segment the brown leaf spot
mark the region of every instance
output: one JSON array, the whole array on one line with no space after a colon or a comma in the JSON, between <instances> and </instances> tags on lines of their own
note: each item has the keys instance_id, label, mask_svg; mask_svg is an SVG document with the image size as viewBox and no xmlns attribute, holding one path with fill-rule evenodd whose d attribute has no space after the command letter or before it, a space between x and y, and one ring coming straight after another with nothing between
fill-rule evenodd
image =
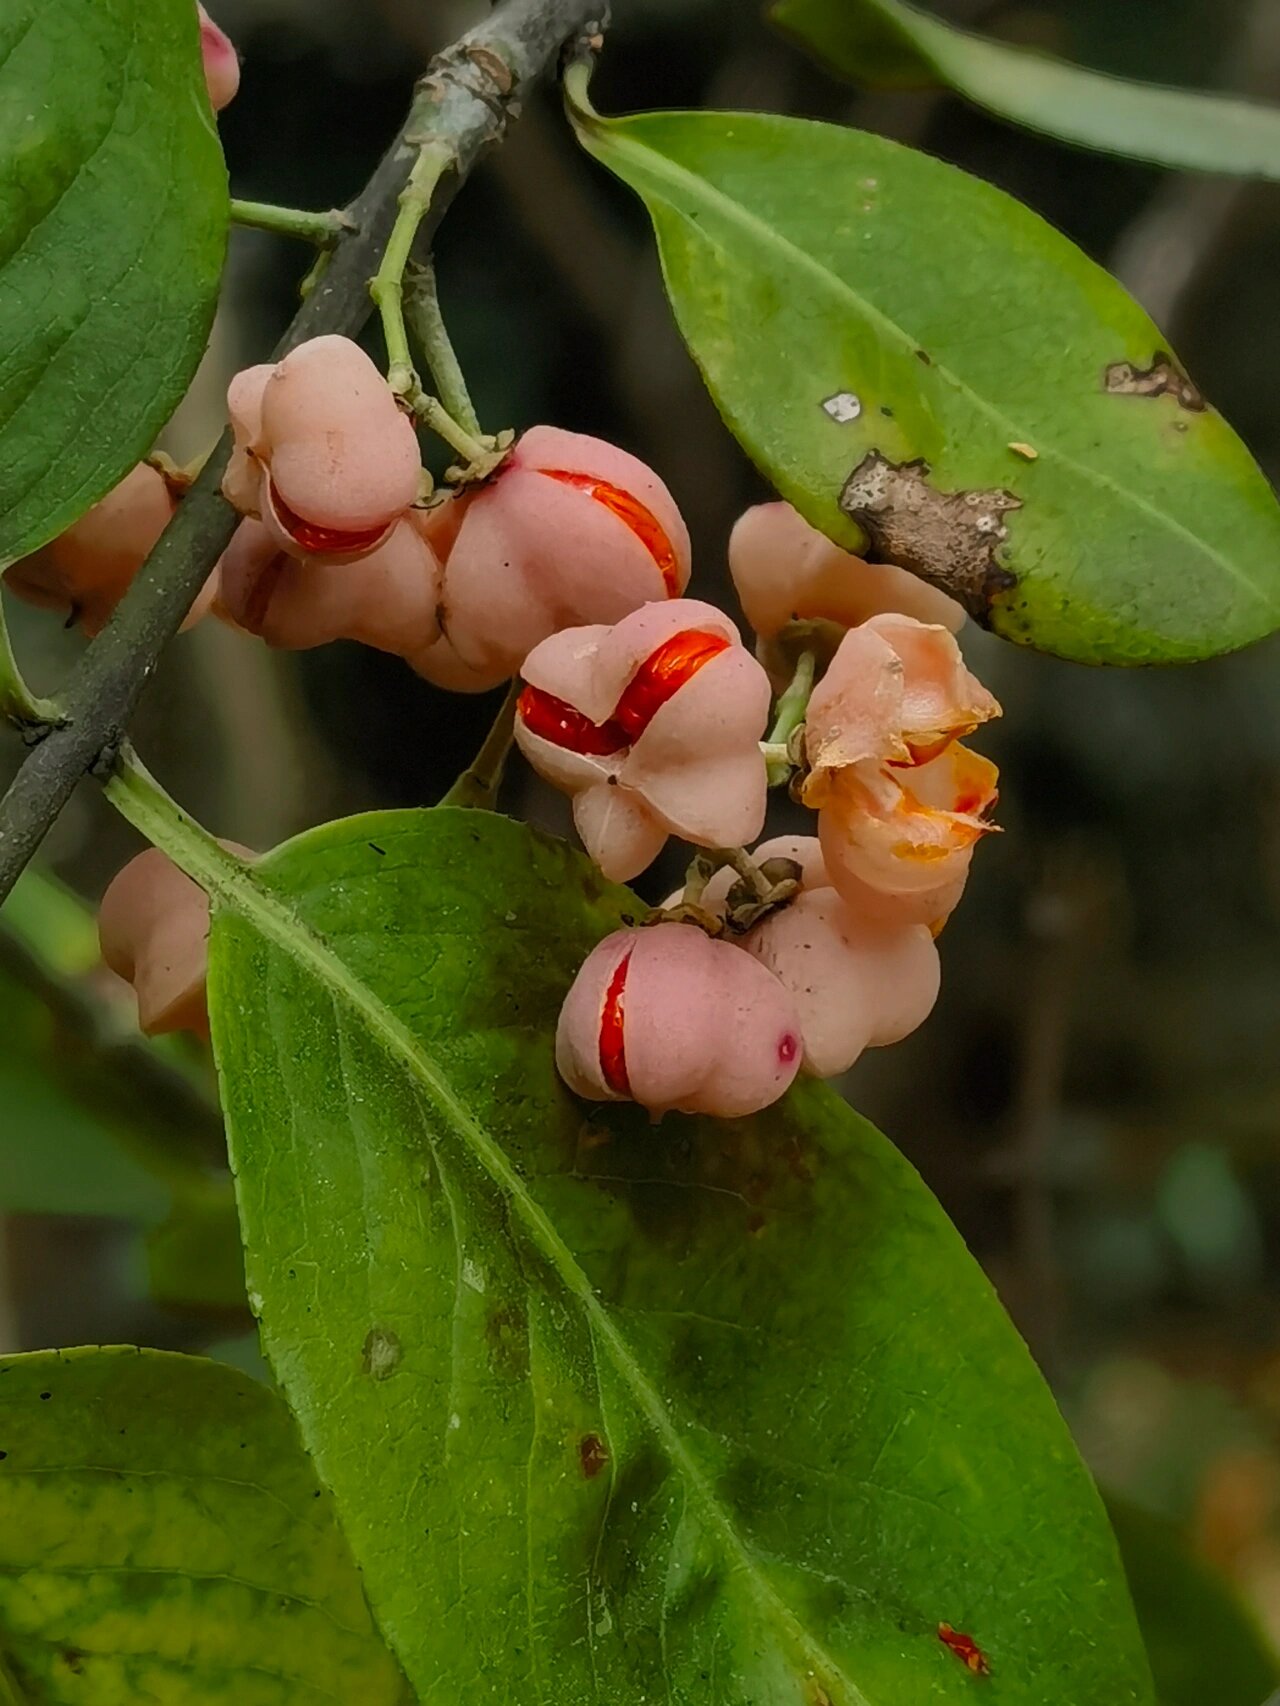
<instances>
[{"instance_id":1,"label":"brown leaf spot","mask_svg":"<svg viewBox=\"0 0 1280 1706\"><path fill-rule=\"evenodd\" d=\"M975 1676L990 1676L990 1665L985 1655L970 1635L957 1631L948 1623L943 1622L938 1625L938 1638Z\"/></svg>"},{"instance_id":2,"label":"brown leaf spot","mask_svg":"<svg viewBox=\"0 0 1280 1706\"><path fill-rule=\"evenodd\" d=\"M580 1439L578 1450L582 1474L587 1480L594 1479L609 1462L609 1453L599 1436L589 1432Z\"/></svg>"},{"instance_id":3,"label":"brown leaf spot","mask_svg":"<svg viewBox=\"0 0 1280 1706\"><path fill-rule=\"evenodd\" d=\"M401 1363L403 1353L399 1336L390 1330L375 1326L369 1330L362 1347L361 1367L364 1373L379 1381L389 1378Z\"/></svg>"},{"instance_id":4,"label":"brown leaf spot","mask_svg":"<svg viewBox=\"0 0 1280 1706\"><path fill-rule=\"evenodd\" d=\"M59 1654L60 1660L73 1675L83 1674L85 1654L81 1650L74 1647L68 1647L61 1650Z\"/></svg>"},{"instance_id":5,"label":"brown leaf spot","mask_svg":"<svg viewBox=\"0 0 1280 1706\"><path fill-rule=\"evenodd\" d=\"M1180 408L1193 412L1202 412L1208 407L1204 395L1168 352L1157 350L1149 367L1141 368L1127 361L1115 362L1106 368L1104 374L1104 388L1109 394L1139 397L1172 396Z\"/></svg>"},{"instance_id":6,"label":"brown leaf spot","mask_svg":"<svg viewBox=\"0 0 1280 1706\"><path fill-rule=\"evenodd\" d=\"M869 536L868 558L897 565L932 583L960 603L977 621L986 622L993 597L1017 584L1015 576L997 561L997 552L1009 537L1003 514L1021 507L1021 500L1002 488L944 493L928 482L929 466L923 459L896 465L877 451L871 451L852 471L839 498L839 508Z\"/></svg>"}]
</instances>

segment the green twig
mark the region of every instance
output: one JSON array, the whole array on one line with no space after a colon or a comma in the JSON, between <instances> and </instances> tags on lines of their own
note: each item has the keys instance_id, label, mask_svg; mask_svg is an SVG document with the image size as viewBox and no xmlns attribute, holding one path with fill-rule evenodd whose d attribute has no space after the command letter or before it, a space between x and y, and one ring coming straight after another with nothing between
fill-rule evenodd
<instances>
[{"instance_id":1,"label":"green twig","mask_svg":"<svg viewBox=\"0 0 1280 1706\"><path fill-rule=\"evenodd\" d=\"M787 783L794 767L788 755L788 745L794 732L804 721L814 684L816 661L813 653L806 651L801 654L796 664L792 680L777 702L774 724L770 730L765 747L782 750L765 751L769 787Z\"/></svg>"},{"instance_id":2,"label":"green twig","mask_svg":"<svg viewBox=\"0 0 1280 1706\"><path fill-rule=\"evenodd\" d=\"M64 721L61 709L55 701L39 697L31 693L22 676L12 649L2 607L0 607L0 713L20 726L56 726Z\"/></svg>"},{"instance_id":3,"label":"green twig","mask_svg":"<svg viewBox=\"0 0 1280 1706\"><path fill-rule=\"evenodd\" d=\"M454 349L444 322L438 297L434 262L421 266L409 266L404 281L403 309L409 331L431 374L440 401L456 423L471 435L480 435L480 426Z\"/></svg>"},{"instance_id":4,"label":"green twig","mask_svg":"<svg viewBox=\"0 0 1280 1706\"><path fill-rule=\"evenodd\" d=\"M494 810L506 762L512 744L516 710L522 684L517 678L512 684L475 760L458 778L441 800L440 805Z\"/></svg>"},{"instance_id":5,"label":"green twig","mask_svg":"<svg viewBox=\"0 0 1280 1706\"><path fill-rule=\"evenodd\" d=\"M418 231L452 159L451 151L439 141L427 140L420 143L416 159L398 198L397 216L376 273L370 284L370 293L380 315L388 357L388 385L425 425L443 439L470 467L489 463L493 449L459 423L437 398L425 393L411 357L404 315L404 276Z\"/></svg>"},{"instance_id":6,"label":"green twig","mask_svg":"<svg viewBox=\"0 0 1280 1706\"><path fill-rule=\"evenodd\" d=\"M281 207L265 203L233 199L229 205L232 223L305 241L324 249L333 245L339 237L354 229L351 220L340 210L315 211Z\"/></svg>"}]
</instances>

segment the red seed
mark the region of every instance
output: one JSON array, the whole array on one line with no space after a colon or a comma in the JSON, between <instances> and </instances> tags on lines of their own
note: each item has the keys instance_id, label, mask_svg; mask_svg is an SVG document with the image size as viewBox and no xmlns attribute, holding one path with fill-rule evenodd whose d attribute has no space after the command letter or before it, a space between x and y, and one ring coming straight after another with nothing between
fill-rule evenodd
<instances>
[{"instance_id":1,"label":"red seed","mask_svg":"<svg viewBox=\"0 0 1280 1706\"><path fill-rule=\"evenodd\" d=\"M547 477L583 491L612 512L632 531L652 557L664 580L668 597L678 597L680 593L679 566L674 548L658 520L648 508L626 491L588 474L559 470L538 470Z\"/></svg>"},{"instance_id":2,"label":"red seed","mask_svg":"<svg viewBox=\"0 0 1280 1706\"><path fill-rule=\"evenodd\" d=\"M347 553L373 549L387 533L389 524L381 524L374 528L355 531L345 531L312 523L300 516L284 502L273 481L270 489L272 502L277 518L288 533L304 550L314 553Z\"/></svg>"},{"instance_id":3,"label":"red seed","mask_svg":"<svg viewBox=\"0 0 1280 1706\"><path fill-rule=\"evenodd\" d=\"M986 1657L971 1636L955 1630L950 1624L943 1622L938 1625L938 1639L974 1674L980 1676L990 1676L990 1667Z\"/></svg>"},{"instance_id":4,"label":"red seed","mask_svg":"<svg viewBox=\"0 0 1280 1706\"><path fill-rule=\"evenodd\" d=\"M631 1091L626 1062L624 1027L624 991L632 950L628 950L619 962L609 981L601 1015L599 1042L599 1053L602 1076L606 1085L618 1095L630 1097Z\"/></svg>"},{"instance_id":5,"label":"red seed","mask_svg":"<svg viewBox=\"0 0 1280 1706\"><path fill-rule=\"evenodd\" d=\"M628 740L633 744L645 730L659 709L710 660L729 648L730 642L723 636L696 629L675 634L655 650L633 675L615 709L614 720L623 729Z\"/></svg>"},{"instance_id":6,"label":"red seed","mask_svg":"<svg viewBox=\"0 0 1280 1706\"><path fill-rule=\"evenodd\" d=\"M629 744L626 732L612 719L598 725L565 701L536 687L526 686L520 694L517 710L522 721L531 732L555 745L584 755L607 756L617 752Z\"/></svg>"},{"instance_id":7,"label":"red seed","mask_svg":"<svg viewBox=\"0 0 1280 1706\"><path fill-rule=\"evenodd\" d=\"M564 749L591 756L609 756L634 743L646 729L656 712L711 659L730 647L730 642L720 635L692 630L677 634L663 644L635 671L611 718L598 725L567 702L543 690L526 685L518 700L518 714L529 731Z\"/></svg>"}]
</instances>

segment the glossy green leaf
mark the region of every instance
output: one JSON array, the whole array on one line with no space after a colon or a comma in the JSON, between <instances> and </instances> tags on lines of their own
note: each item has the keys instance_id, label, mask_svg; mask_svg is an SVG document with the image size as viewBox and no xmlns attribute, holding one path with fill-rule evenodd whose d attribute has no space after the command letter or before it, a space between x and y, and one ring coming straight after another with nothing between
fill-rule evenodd
<instances>
[{"instance_id":1,"label":"glossy green leaf","mask_svg":"<svg viewBox=\"0 0 1280 1706\"><path fill-rule=\"evenodd\" d=\"M54 536L94 503L144 453L186 389L204 348L215 305L228 219L226 173L204 86L195 7L185 0L8 0L0 9L0 566Z\"/></svg>"},{"instance_id":2,"label":"glossy green leaf","mask_svg":"<svg viewBox=\"0 0 1280 1706\"><path fill-rule=\"evenodd\" d=\"M373 814L313 831L244 871L170 821L167 843L215 892L210 1007L247 1247L248 1279L269 1359L337 1506L380 1623L427 1706L488 1698L527 1705L934 1706L974 1700L978 1679L938 1636L942 1623L974 1636L990 1661L981 1697L992 1706L1123 1706L1150 1701L1149 1679L1109 1528L1052 1400L982 1274L909 1164L827 1088L809 1083L764 1117L729 1124L672 1117L655 1127L636 1108L584 1106L561 1087L551 1057L555 1014L577 967L598 936L641 908L564 845L485 811Z\"/></svg>"},{"instance_id":3,"label":"glossy green leaf","mask_svg":"<svg viewBox=\"0 0 1280 1706\"><path fill-rule=\"evenodd\" d=\"M1159 330L1121 288L1059 233L1003 193L915 150L857 131L768 115L662 112L606 122L580 105L575 115L583 145L643 197L655 224L666 283L681 329L728 424L764 473L811 522L844 545L913 569L961 599L975 616L1008 638L1087 662L1135 663L1197 658L1247 644L1280 626L1280 506L1247 450L1167 354Z\"/></svg>"},{"instance_id":4,"label":"glossy green leaf","mask_svg":"<svg viewBox=\"0 0 1280 1706\"><path fill-rule=\"evenodd\" d=\"M221 1363L119 1347L0 1357L0 1662L18 1706L210 1706L219 1701L241 1706L391 1706L402 1698L403 1682L373 1627L356 1570L284 1405L262 1385Z\"/></svg>"},{"instance_id":5,"label":"glossy green leaf","mask_svg":"<svg viewBox=\"0 0 1280 1706\"><path fill-rule=\"evenodd\" d=\"M1171 1523L1109 1493L1107 1502L1152 1665L1161 1706L1261 1706L1280 1685L1280 1659L1266 1640L1256 1620L1223 1577L1192 1554L1184 1538Z\"/></svg>"},{"instance_id":6,"label":"glossy green leaf","mask_svg":"<svg viewBox=\"0 0 1280 1706\"><path fill-rule=\"evenodd\" d=\"M1238 98L1136 82L1079 67L1046 54L989 39L955 28L905 0L774 0L771 17L837 71L856 82L876 86L916 88L940 84L954 89L1002 118L1073 144L1176 168L1280 180L1280 111Z\"/></svg>"}]
</instances>

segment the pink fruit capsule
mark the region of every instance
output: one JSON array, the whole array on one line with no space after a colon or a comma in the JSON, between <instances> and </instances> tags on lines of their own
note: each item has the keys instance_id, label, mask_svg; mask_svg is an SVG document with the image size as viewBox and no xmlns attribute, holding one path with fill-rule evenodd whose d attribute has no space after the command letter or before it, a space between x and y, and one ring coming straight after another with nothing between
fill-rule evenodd
<instances>
[{"instance_id":1,"label":"pink fruit capsule","mask_svg":"<svg viewBox=\"0 0 1280 1706\"><path fill-rule=\"evenodd\" d=\"M396 655L415 655L438 640L439 563L410 515L396 523L382 545L354 563L306 562L281 551L273 536L260 522L244 520L220 562L217 613L229 622L263 638L271 647L301 650L347 638Z\"/></svg>"},{"instance_id":2,"label":"pink fruit capsule","mask_svg":"<svg viewBox=\"0 0 1280 1706\"><path fill-rule=\"evenodd\" d=\"M575 1092L591 1100L637 1101L656 1118L671 1110L739 1118L766 1108L785 1092L799 1069L802 1046L795 1009L783 986L762 965L733 946L684 924L661 924L651 929L616 931L595 948L582 967L562 1007L556 1038L556 1059L561 1076Z\"/></svg>"},{"instance_id":3,"label":"pink fruit capsule","mask_svg":"<svg viewBox=\"0 0 1280 1706\"><path fill-rule=\"evenodd\" d=\"M956 631L964 623L964 612L956 602L910 573L891 565L871 564L839 547L810 525L788 504L775 502L749 508L734 527L729 544L729 567L748 623L763 639L774 636L790 621L823 619L850 628L884 612L902 613Z\"/></svg>"},{"instance_id":4,"label":"pink fruit capsule","mask_svg":"<svg viewBox=\"0 0 1280 1706\"><path fill-rule=\"evenodd\" d=\"M350 562L376 549L418 496L421 470L416 434L377 368L356 343L335 334L305 342L275 365L250 368L235 377L227 393L235 446L223 483L224 495L244 514L262 520L284 551L303 558Z\"/></svg>"},{"instance_id":5,"label":"pink fruit capsule","mask_svg":"<svg viewBox=\"0 0 1280 1706\"><path fill-rule=\"evenodd\" d=\"M208 1033L206 990L210 909L206 894L157 849L149 849L129 862L110 884L102 900L98 921L101 952L108 967L135 988L140 1029L149 1036L186 1029L202 1036ZM253 853L233 842L221 843L229 851L250 859Z\"/></svg>"},{"instance_id":6,"label":"pink fruit capsule","mask_svg":"<svg viewBox=\"0 0 1280 1706\"><path fill-rule=\"evenodd\" d=\"M55 610L79 622L88 636L96 635L107 621L171 519L176 503L169 483L159 470L146 462L136 465L116 487L65 532L38 551L11 566L4 577L12 593L30 603ZM183 626L190 627L206 613L213 596L212 579L198 596Z\"/></svg>"},{"instance_id":7,"label":"pink fruit capsule","mask_svg":"<svg viewBox=\"0 0 1280 1706\"><path fill-rule=\"evenodd\" d=\"M886 896L864 886L852 902L832 888L817 839L810 837L782 837L760 844L751 855L757 864L780 859L790 860L800 869L801 893L733 941L777 975L795 1004L804 1044L804 1071L823 1078L846 1072L866 1049L899 1041L924 1022L936 1002L941 970L934 937L959 894ZM701 907L722 917L737 873L727 867L714 875L700 898ZM682 897L677 893L665 903L671 907Z\"/></svg>"},{"instance_id":8,"label":"pink fruit capsule","mask_svg":"<svg viewBox=\"0 0 1280 1706\"><path fill-rule=\"evenodd\" d=\"M211 18L202 4L197 4L200 28L201 48L204 72L211 104L215 112L222 110L237 95L240 79L240 63L235 49L229 38Z\"/></svg>"},{"instance_id":9,"label":"pink fruit capsule","mask_svg":"<svg viewBox=\"0 0 1280 1706\"><path fill-rule=\"evenodd\" d=\"M775 974L794 1000L804 1042L806 1071L822 1079L847 1071L867 1048L895 1043L911 1033L930 1015L941 985L938 951L927 925L883 922L858 914L829 886L801 893L790 905L769 916L742 940L748 952Z\"/></svg>"},{"instance_id":10,"label":"pink fruit capsule","mask_svg":"<svg viewBox=\"0 0 1280 1706\"><path fill-rule=\"evenodd\" d=\"M433 542L445 562L443 626L453 652L469 670L502 679L513 675L534 646L563 628L614 622L648 602L679 597L688 583L691 545L680 513L665 485L638 459L603 441L543 425L526 431L490 482L432 513Z\"/></svg>"},{"instance_id":11,"label":"pink fruit capsule","mask_svg":"<svg viewBox=\"0 0 1280 1706\"><path fill-rule=\"evenodd\" d=\"M760 832L766 807L766 774L759 746L769 712L769 685L763 670L742 646L735 627L717 608L693 599L649 604L613 625L564 630L539 644L525 661L515 734L522 751L542 777L572 797L576 824L585 846L607 876L624 881L646 868L672 832L700 846L741 844Z\"/></svg>"}]
</instances>

